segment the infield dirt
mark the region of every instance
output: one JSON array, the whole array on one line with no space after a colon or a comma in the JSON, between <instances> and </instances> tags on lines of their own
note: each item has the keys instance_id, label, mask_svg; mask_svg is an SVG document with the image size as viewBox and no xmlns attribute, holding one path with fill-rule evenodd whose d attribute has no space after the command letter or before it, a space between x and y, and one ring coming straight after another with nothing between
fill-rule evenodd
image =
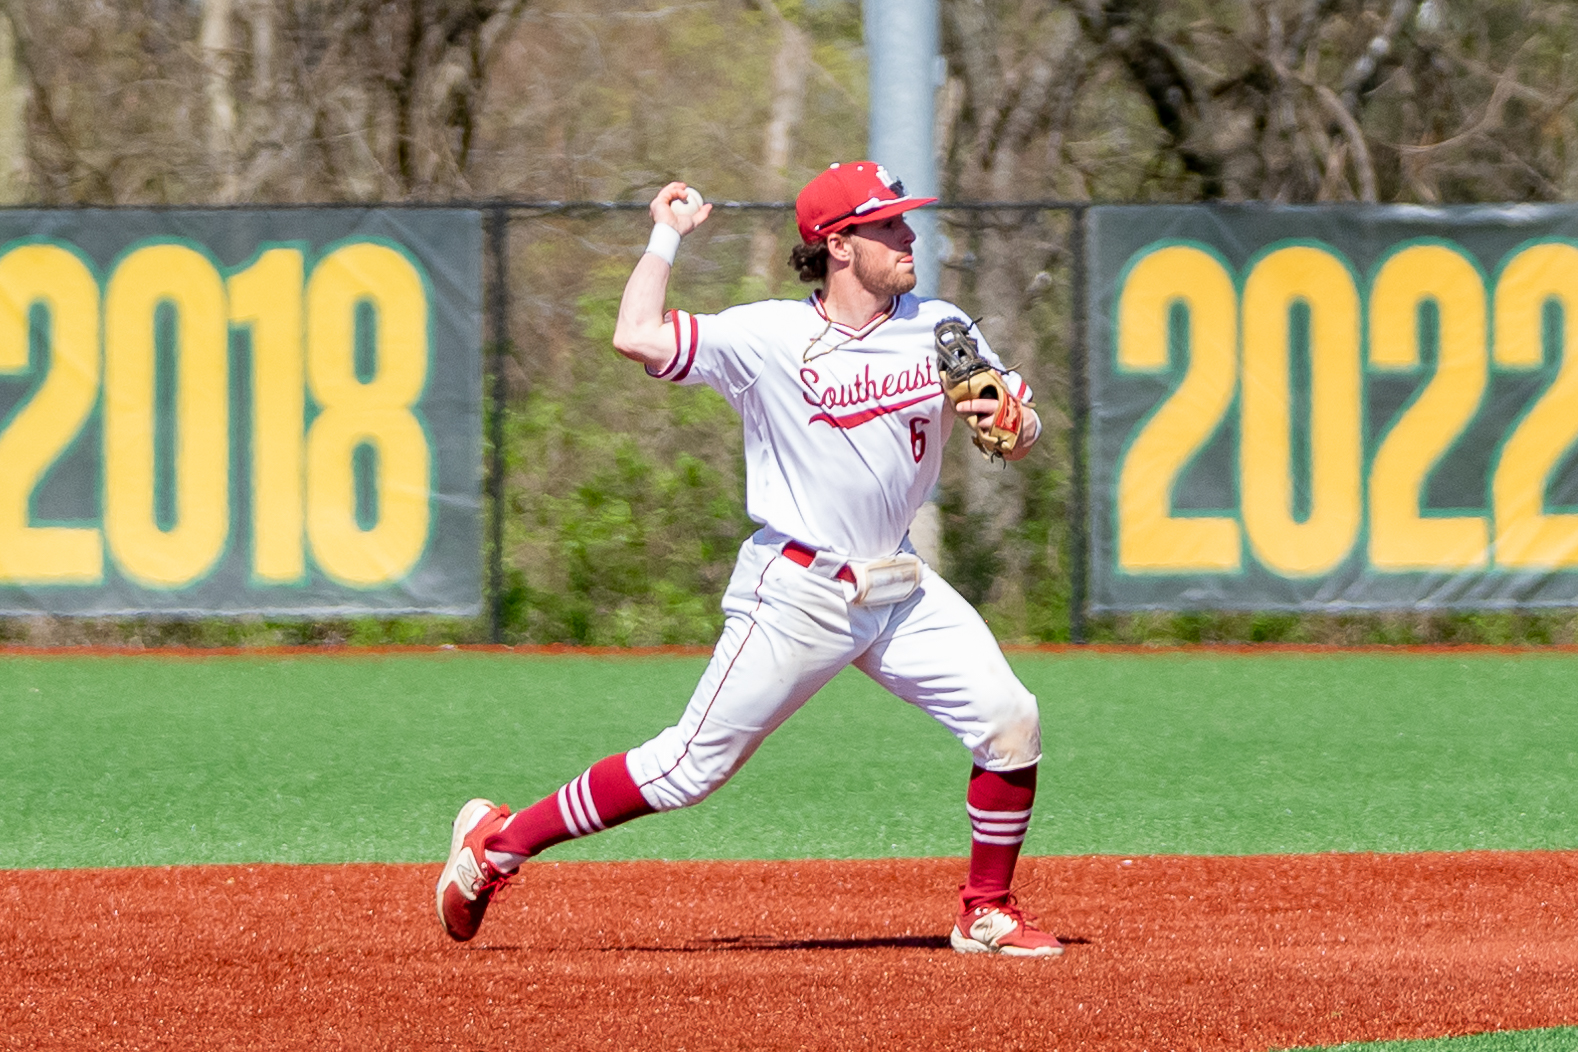
<instances>
[{"instance_id":1,"label":"infield dirt","mask_svg":"<svg viewBox=\"0 0 1578 1052\"><path fill-rule=\"evenodd\" d=\"M1251 1050L1578 1023L1578 852L1242 857L1032 858L1021 864L1024 898L1069 946L1063 958L1029 961L955 956L945 941L962 860L531 864L470 945L450 944L432 915L433 865L260 866L0 872L0 1047L11 1049L984 1049Z\"/></svg>"}]
</instances>

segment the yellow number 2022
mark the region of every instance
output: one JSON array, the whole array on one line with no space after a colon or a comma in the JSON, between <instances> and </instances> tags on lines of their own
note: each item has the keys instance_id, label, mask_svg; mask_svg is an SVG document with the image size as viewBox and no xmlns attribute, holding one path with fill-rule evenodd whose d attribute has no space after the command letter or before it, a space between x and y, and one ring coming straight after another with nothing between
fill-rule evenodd
<instances>
[{"instance_id":1,"label":"yellow number 2022","mask_svg":"<svg viewBox=\"0 0 1578 1052\"><path fill-rule=\"evenodd\" d=\"M1463 570L1485 566L1490 527L1482 515L1421 515L1422 492L1427 474L1447 452L1478 411L1487 382L1486 301L1481 275L1461 252L1443 245L1414 245L1390 257L1374 279L1370 307L1370 366L1379 371L1409 373L1421 367L1421 307L1429 305L1439 317L1435 373L1385 436L1375 457L1369 481L1370 511L1369 555L1372 566L1385 571Z\"/></svg>"},{"instance_id":2,"label":"yellow number 2022","mask_svg":"<svg viewBox=\"0 0 1578 1052\"><path fill-rule=\"evenodd\" d=\"M1127 373L1164 371L1180 331L1188 334L1190 369L1166 400L1139 424L1122 458L1116 490L1118 568L1128 574L1230 572L1238 568L1236 523L1226 516L1171 517L1171 490L1182 468L1222 420L1233 391L1238 394L1240 516L1247 550L1259 565L1284 578L1320 577L1346 560L1367 520L1366 569L1383 574L1449 573L1480 570L1544 572L1578 570L1578 511L1549 507L1552 488L1578 436L1578 242L1552 240L1524 245L1506 257L1490 297L1483 274L1467 252L1446 241L1404 243L1379 266L1363 299L1346 263L1329 247L1314 243L1277 245L1249 265L1235 303L1231 277L1213 255L1200 248L1158 244L1131 265L1119 294L1115 346L1118 369ZM1527 372L1545 368L1544 387L1511 422L1493 462L1489 512L1426 509L1426 483L1484 410L1491 372ZM1382 427L1365 477L1361 346L1373 375L1419 375L1435 347L1433 368L1394 418ZM1297 509L1296 392L1291 369L1308 367L1308 508ZM1308 362L1295 362L1291 352L1300 343Z\"/></svg>"},{"instance_id":3,"label":"yellow number 2022","mask_svg":"<svg viewBox=\"0 0 1578 1052\"><path fill-rule=\"evenodd\" d=\"M1242 435L1240 445L1244 523L1250 544L1261 563L1285 577L1315 576L1332 570L1352 549L1361 521L1360 320L1359 295L1348 269L1332 253L1314 246L1295 245L1277 249L1257 262L1243 289ZM1295 515L1291 464L1292 403L1291 354L1295 308L1308 318L1310 472L1310 510L1301 522Z\"/></svg>"},{"instance_id":4,"label":"yellow number 2022","mask_svg":"<svg viewBox=\"0 0 1578 1052\"><path fill-rule=\"evenodd\" d=\"M1578 433L1578 332L1578 248L1570 244L1555 243L1530 246L1513 259L1502 272L1495 291L1494 357L1498 368L1527 371L1542 365L1547 335L1559 337L1560 357L1555 376L1503 445L1492 483L1496 531L1496 563L1505 569L1548 570L1578 567L1578 515L1549 513L1545 509L1545 494L1556 467ZM1560 327L1554 334L1544 331L1552 321Z\"/></svg>"},{"instance_id":5,"label":"yellow number 2022","mask_svg":"<svg viewBox=\"0 0 1578 1052\"><path fill-rule=\"evenodd\" d=\"M1236 293L1225 267L1213 256L1195 246L1172 245L1149 254L1132 268L1119 299L1117 365L1125 371L1155 373L1169 369L1175 327L1182 327L1189 359L1182 378L1124 454L1118 485L1118 560L1125 573L1153 573L1237 570L1242 548L1238 522L1223 516L1172 516L1171 495L1176 479L1223 419L1236 389Z\"/></svg>"}]
</instances>

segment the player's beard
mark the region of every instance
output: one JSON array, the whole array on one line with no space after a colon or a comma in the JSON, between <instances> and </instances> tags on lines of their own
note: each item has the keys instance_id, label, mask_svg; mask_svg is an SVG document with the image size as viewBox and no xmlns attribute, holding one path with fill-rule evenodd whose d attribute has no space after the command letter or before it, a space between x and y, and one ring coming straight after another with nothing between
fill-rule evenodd
<instances>
[{"instance_id":1,"label":"player's beard","mask_svg":"<svg viewBox=\"0 0 1578 1052\"><path fill-rule=\"evenodd\" d=\"M907 272L900 270L896 262L888 263L886 256L887 250L877 245L867 249L861 240L851 240L853 251L851 265L854 276L867 291L879 296L896 296L910 291L916 286L916 277L913 269Z\"/></svg>"}]
</instances>

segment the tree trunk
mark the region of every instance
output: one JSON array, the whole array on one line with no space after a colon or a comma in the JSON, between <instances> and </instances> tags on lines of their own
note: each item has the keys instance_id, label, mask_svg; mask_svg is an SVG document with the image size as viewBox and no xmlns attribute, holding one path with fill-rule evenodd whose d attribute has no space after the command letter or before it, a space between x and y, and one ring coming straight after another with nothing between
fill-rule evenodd
<instances>
[{"instance_id":1,"label":"tree trunk","mask_svg":"<svg viewBox=\"0 0 1578 1052\"><path fill-rule=\"evenodd\" d=\"M231 0L203 0L200 41L205 80L205 93L208 106L207 139L208 152L215 177L217 199L224 204L236 201L239 187L236 151L236 108L231 81L233 65L230 34Z\"/></svg>"},{"instance_id":2,"label":"tree trunk","mask_svg":"<svg viewBox=\"0 0 1578 1052\"><path fill-rule=\"evenodd\" d=\"M26 78L18 67L15 28L9 15L0 15L0 204L15 204L23 201L27 180L27 151L25 117L27 90Z\"/></svg>"},{"instance_id":3,"label":"tree trunk","mask_svg":"<svg viewBox=\"0 0 1578 1052\"><path fill-rule=\"evenodd\" d=\"M795 131L803 114L810 59L809 41L803 30L782 15L771 2L762 5L778 25L780 32L779 45L773 62L771 111L764 135L762 174L758 184L762 200L782 200L790 194L787 172ZM752 238L747 274L771 289L782 265L776 216L758 219Z\"/></svg>"}]
</instances>

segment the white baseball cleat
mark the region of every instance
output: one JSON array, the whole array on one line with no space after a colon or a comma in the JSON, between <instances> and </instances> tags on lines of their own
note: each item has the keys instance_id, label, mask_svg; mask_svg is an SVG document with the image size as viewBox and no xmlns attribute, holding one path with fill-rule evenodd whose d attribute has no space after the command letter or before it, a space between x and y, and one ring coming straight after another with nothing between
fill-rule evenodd
<instances>
[{"instance_id":1,"label":"white baseball cleat","mask_svg":"<svg viewBox=\"0 0 1578 1052\"><path fill-rule=\"evenodd\" d=\"M1064 947L1054 936L1035 927L1030 916L1019 907L1011 894L1003 903L987 904L962 911L950 935L950 944L956 952L968 954L996 954L1015 957L1046 957L1060 955Z\"/></svg>"},{"instance_id":2,"label":"white baseball cleat","mask_svg":"<svg viewBox=\"0 0 1578 1052\"><path fill-rule=\"evenodd\" d=\"M475 936L493 894L509 883L511 875L502 872L487 861L484 849L485 840L498 830L510 814L508 807L496 805L485 799L477 798L466 802L454 820L450 854L436 886L436 910L445 931L453 940L466 941Z\"/></svg>"}]
</instances>

